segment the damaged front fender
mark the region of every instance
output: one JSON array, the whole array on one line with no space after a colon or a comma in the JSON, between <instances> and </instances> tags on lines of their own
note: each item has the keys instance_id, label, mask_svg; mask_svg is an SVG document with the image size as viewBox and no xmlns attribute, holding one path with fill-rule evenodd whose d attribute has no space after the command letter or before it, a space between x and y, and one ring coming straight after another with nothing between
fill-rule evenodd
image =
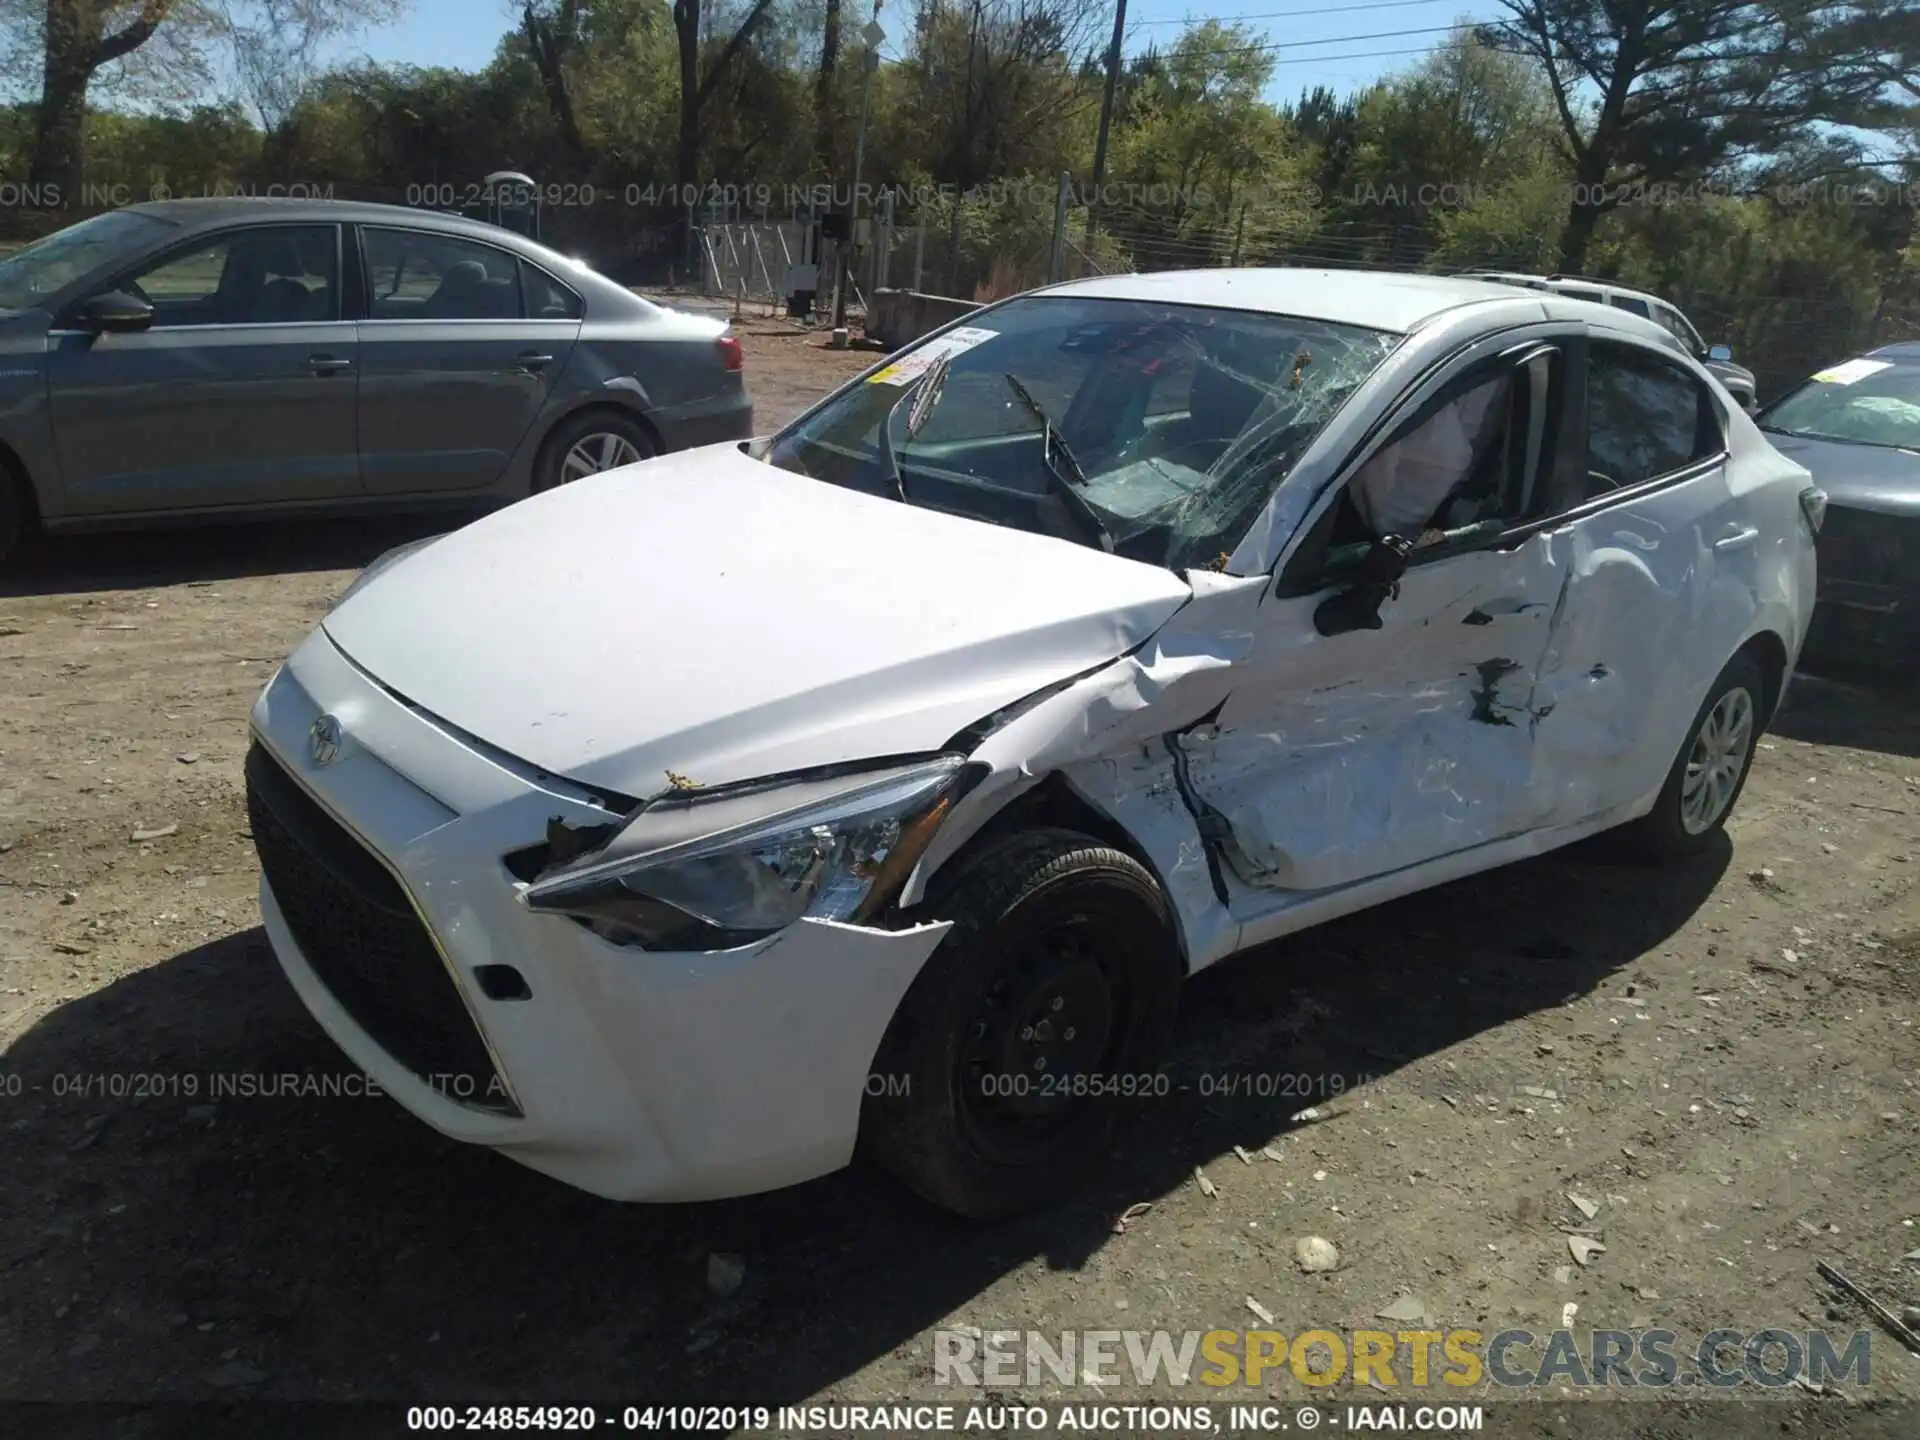
<instances>
[{"instance_id":1,"label":"damaged front fender","mask_svg":"<svg viewBox=\"0 0 1920 1440\"><path fill-rule=\"evenodd\" d=\"M931 877L1009 805L1047 778L1058 774L1077 796L1124 829L1158 874L1173 908L1190 969L1232 953L1239 929L1227 913L1198 814L1184 797L1173 750L1165 741L1218 711L1232 691L1238 668L1252 652L1259 604L1269 578L1189 572L1194 598L1141 648L1016 711L1005 722L981 735L969 758L985 772L947 820L910 876L899 900L904 907L919 903Z\"/></svg>"}]
</instances>

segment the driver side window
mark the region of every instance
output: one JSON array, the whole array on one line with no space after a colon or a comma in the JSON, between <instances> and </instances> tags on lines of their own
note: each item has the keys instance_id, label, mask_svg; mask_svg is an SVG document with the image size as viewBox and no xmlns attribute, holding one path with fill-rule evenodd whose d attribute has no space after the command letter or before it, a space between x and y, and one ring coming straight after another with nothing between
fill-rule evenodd
<instances>
[{"instance_id":1,"label":"driver side window","mask_svg":"<svg viewBox=\"0 0 1920 1440\"><path fill-rule=\"evenodd\" d=\"M156 327L315 322L338 318L338 276L336 230L331 226L278 226L236 231L170 256L118 285L154 305Z\"/></svg>"},{"instance_id":2,"label":"driver side window","mask_svg":"<svg viewBox=\"0 0 1920 1440\"><path fill-rule=\"evenodd\" d=\"M1386 442L1346 477L1342 492L1289 563L1281 593L1303 594L1338 583L1381 542L1405 542L1414 564L1482 544L1539 512L1546 499L1541 477L1550 462L1555 442L1547 420L1556 413L1566 364L1560 351L1545 344L1473 368L1450 382L1398 425Z\"/></svg>"}]
</instances>

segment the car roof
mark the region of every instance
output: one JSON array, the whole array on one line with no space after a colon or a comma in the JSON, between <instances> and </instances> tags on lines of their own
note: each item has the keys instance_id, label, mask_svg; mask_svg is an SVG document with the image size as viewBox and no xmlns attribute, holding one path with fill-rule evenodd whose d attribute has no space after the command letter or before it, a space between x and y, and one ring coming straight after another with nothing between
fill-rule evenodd
<instances>
[{"instance_id":1,"label":"car roof","mask_svg":"<svg viewBox=\"0 0 1920 1440\"><path fill-rule=\"evenodd\" d=\"M1906 341L1880 347L1868 353L1869 358L1905 363L1920 363L1920 341Z\"/></svg>"},{"instance_id":2,"label":"car roof","mask_svg":"<svg viewBox=\"0 0 1920 1440\"><path fill-rule=\"evenodd\" d=\"M305 198L224 196L143 202L125 208L179 226L183 236L214 227L244 222L401 224L475 236L497 243L502 236L525 242L526 236L481 221L439 210L366 202Z\"/></svg>"},{"instance_id":3,"label":"car roof","mask_svg":"<svg viewBox=\"0 0 1920 1440\"><path fill-rule=\"evenodd\" d=\"M1106 299L1143 300L1275 313L1297 318L1345 323L1392 333L1408 333L1439 313L1478 303L1507 302L1516 298L1513 288L1502 283L1466 278L1353 269L1274 268L1209 269L1100 276L1050 287L1040 293Z\"/></svg>"},{"instance_id":4,"label":"car roof","mask_svg":"<svg viewBox=\"0 0 1920 1440\"><path fill-rule=\"evenodd\" d=\"M124 208L129 212L147 215L177 227L168 244L231 225L252 223L393 225L466 237L510 251L565 278L565 283L578 290L600 294L604 303L652 313L660 307L543 242L502 227L442 211L368 202L292 197L221 196L144 202Z\"/></svg>"},{"instance_id":5,"label":"car roof","mask_svg":"<svg viewBox=\"0 0 1920 1440\"><path fill-rule=\"evenodd\" d=\"M1559 293L1569 289L1585 289L1616 293L1675 308L1672 302L1655 293L1628 286L1616 281L1571 275L1540 275L1490 270L1467 272L1468 276L1476 276L1507 283L1549 289Z\"/></svg>"}]
</instances>

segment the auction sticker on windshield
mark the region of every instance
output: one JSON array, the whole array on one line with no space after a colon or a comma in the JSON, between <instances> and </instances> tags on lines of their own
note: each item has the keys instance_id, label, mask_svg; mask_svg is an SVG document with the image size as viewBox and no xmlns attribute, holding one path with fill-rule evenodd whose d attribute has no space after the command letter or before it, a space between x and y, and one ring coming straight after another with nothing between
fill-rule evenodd
<instances>
[{"instance_id":1,"label":"auction sticker on windshield","mask_svg":"<svg viewBox=\"0 0 1920 1440\"><path fill-rule=\"evenodd\" d=\"M1891 362L1866 359L1855 359L1838 366L1816 372L1812 378L1820 382L1839 385L1850 385L1890 367Z\"/></svg>"},{"instance_id":2,"label":"auction sticker on windshield","mask_svg":"<svg viewBox=\"0 0 1920 1440\"><path fill-rule=\"evenodd\" d=\"M869 377L868 383L904 386L921 375L938 360L959 354L998 336L998 331L975 327L959 327L929 342L908 356L881 369Z\"/></svg>"}]
</instances>

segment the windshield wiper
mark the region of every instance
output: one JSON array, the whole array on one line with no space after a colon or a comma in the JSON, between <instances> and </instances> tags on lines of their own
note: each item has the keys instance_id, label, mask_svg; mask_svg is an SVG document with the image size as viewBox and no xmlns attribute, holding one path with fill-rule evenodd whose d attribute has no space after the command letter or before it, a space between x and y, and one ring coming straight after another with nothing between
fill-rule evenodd
<instances>
[{"instance_id":1,"label":"windshield wiper","mask_svg":"<svg viewBox=\"0 0 1920 1440\"><path fill-rule=\"evenodd\" d=\"M1114 553L1115 543L1112 533L1099 514L1078 492L1089 483L1086 474L1046 410L1023 383L1010 371L1003 376L1018 399L1042 424L1042 462L1053 491L1061 498L1066 509L1076 517L1108 553Z\"/></svg>"},{"instance_id":2,"label":"windshield wiper","mask_svg":"<svg viewBox=\"0 0 1920 1440\"><path fill-rule=\"evenodd\" d=\"M881 424L878 444L891 492L902 503L909 503L904 481L904 473L891 438L893 422L903 406L909 406L907 422L907 439L916 438L942 397L952 357L951 352L938 358L889 408Z\"/></svg>"},{"instance_id":3,"label":"windshield wiper","mask_svg":"<svg viewBox=\"0 0 1920 1440\"><path fill-rule=\"evenodd\" d=\"M1915 453L1915 448L1892 441L1878 441L1832 434L1809 430L1792 430L1774 426L1760 425L1760 429L1765 433L1839 444L1900 451L1906 453Z\"/></svg>"}]
</instances>

